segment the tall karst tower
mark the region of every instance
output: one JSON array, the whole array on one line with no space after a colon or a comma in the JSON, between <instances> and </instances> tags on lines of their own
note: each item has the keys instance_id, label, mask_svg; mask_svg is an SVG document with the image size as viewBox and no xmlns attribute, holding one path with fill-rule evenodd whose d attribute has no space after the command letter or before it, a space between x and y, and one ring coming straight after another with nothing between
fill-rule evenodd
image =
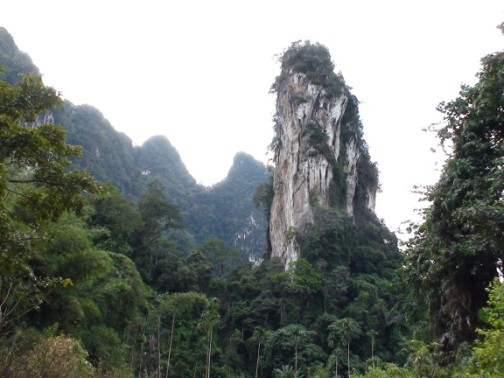
<instances>
[{"instance_id":1,"label":"tall karst tower","mask_svg":"<svg viewBox=\"0 0 504 378\"><path fill-rule=\"evenodd\" d=\"M371 162L362 133L362 127L358 112L358 101L350 92L341 75L334 73L334 66L327 48L319 44L296 42L281 57L281 74L277 77L272 89L277 95L274 138L271 147L274 152L275 171L273 181L273 196L270 212L269 229L272 257L280 257L287 266L301 256L299 242L308 227L314 223L314 207L321 207L338 209L353 218L359 208L374 211L375 197L378 185L377 167Z\"/></svg>"}]
</instances>

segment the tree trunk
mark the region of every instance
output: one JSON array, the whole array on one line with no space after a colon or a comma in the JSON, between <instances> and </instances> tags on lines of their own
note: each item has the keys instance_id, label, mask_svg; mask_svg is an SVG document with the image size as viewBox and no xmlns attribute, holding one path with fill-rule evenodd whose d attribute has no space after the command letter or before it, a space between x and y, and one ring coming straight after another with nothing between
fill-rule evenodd
<instances>
[{"instance_id":1,"label":"tree trunk","mask_svg":"<svg viewBox=\"0 0 504 378\"><path fill-rule=\"evenodd\" d=\"M373 336L372 341L372 366L374 370L375 367L374 352L374 345L375 341Z\"/></svg>"},{"instance_id":2,"label":"tree trunk","mask_svg":"<svg viewBox=\"0 0 504 378\"><path fill-rule=\"evenodd\" d=\"M347 356L348 372L348 376L349 378L351 377L350 360L350 343L348 340L347 345Z\"/></svg>"},{"instance_id":3,"label":"tree trunk","mask_svg":"<svg viewBox=\"0 0 504 378\"><path fill-rule=\"evenodd\" d=\"M295 370L296 374L298 370L297 364L298 366L297 362L298 358L297 354L298 355L297 347L296 345L295 352Z\"/></svg>"},{"instance_id":4,"label":"tree trunk","mask_svg":"<svg viewBox=\"0 0 504 378\"><path fill-rule=\"evenodd\" d=\"M172 346L174 330L175 314L173 314L172 319L171 329L169 347L169 351L168 355L167 368L165 378L168 378L169 374L170 363L171 357Z\"/></svg>"},{"instance_id":5,"label":"tree trunk","mask_svg":"<svg viewBox=\"0 0 504 378\"><path fill-rule=\"evenodd\" d=\"M157 340L158 358L158 378L161 378L161 359L160 340L160 316L158 316L157 335Z\"/></svg>"},{"instance_id":6,"label":"tree trunk","mask_svg":"<svg viewBox=\"0 0 504 378\"><path fill-rule=\"evenodd\" d=\"M144 344L142 341L141 345L140 356L139 363L138 376L139 378L142 370L143 354Z\"/></svg>"},{"instance_id":7,"label":"tree trunk","mask_svg":"<svg viewBox=\"0 0 504 378\"><path fill-rule=\"evenodd\" d=\"M256 363L255 378L258 378L258 369L259 365L260 353L261 344L259 341L258 348Z\"/></svg>"},{"instance_id":8,"label":"tree trunk","mask_svg":"<svg viewBox=\"0 0 504 378\"><path fill-rule=\"evenodd\" d=\"M207 357L207 371L206 378L210 378L211 359L212 340L213 331L213 327L211 326L209 330L208 345L208 349L207 347L208 352Z\"/></svg>"}]
</instances>

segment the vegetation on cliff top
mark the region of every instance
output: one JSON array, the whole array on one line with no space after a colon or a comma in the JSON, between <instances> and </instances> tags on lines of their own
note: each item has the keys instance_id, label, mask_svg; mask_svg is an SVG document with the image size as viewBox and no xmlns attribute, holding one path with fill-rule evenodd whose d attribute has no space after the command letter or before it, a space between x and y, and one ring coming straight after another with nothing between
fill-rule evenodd
<instances>
[{"instance_id":1,"label":"vegetation on cliff top","mask_svg":"<svg viewBox=\"0 0 504 378\"><path fill-rule=\"evenodd\" d=\"M280 55L279 60L281 63L281 74L277 76L271 88L271 92L278 92L283 81L290 73L295 72L305 74L311 83L321 86L326 90L326 95L332 97L342 94L347 89L342 75L334 72L335 67L328 49L320 43L313 44L309 41L298 41L292 43L290 47Z\"/></svg>"}]
</instances>

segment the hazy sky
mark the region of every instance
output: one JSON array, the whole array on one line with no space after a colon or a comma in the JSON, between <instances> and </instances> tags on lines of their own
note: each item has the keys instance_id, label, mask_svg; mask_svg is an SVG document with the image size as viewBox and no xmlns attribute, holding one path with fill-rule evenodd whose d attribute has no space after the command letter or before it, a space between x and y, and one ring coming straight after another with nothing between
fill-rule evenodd
<instances>
[{"instance_id":1,"label":"hazy sky","mask_svg":"<svg viewBox=\"0 0 504 378\"><path fill-rule=\"evenodd\" d=\"M244 151L265 162L267 147L272 137L272 118L275 100L269 89L280 69L275 57L296 40L320 42L329 48L334 63L361 102L360 111L372 159L377 162L381 173L382 193L378 196L377 213L393 229L412 216L414 208L421 206L411 192L413 185L434 183L438 174L430 148L435 146L435 139L421 130L441 120L435 109L439 101L456 98L461 83L474 83L481 56L502 49L504 38L496 28L504 19L504 4L502 0L455 1L448 0L426 1L318 1L314 0L294 1L224 1L214 0L186 1L2 0L0 24L12 34L19 48L29 54L42 73L46 83L61 91L65 97L76 104L89 104L98 108L117 130L125 132L138 145L153 135L164 134L177 149L188 169L198 182L209 185L224 178L237 151Z\"/></svg>"}]
</instances>

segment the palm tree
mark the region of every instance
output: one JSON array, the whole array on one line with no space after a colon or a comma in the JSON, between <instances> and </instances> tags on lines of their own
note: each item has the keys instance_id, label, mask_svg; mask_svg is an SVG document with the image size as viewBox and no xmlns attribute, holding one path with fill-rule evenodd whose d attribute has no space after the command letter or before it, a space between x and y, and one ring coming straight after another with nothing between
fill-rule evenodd
<instances>
[{"instance_id":1,"label":"palm tree","mask_svg":"<svg viewBox=\"0 0 504 378\"><path fill-rule=\"evenodd\" d=\"M378 334L375 330L370 330L366 333L371 339L371 350L372 366L373 370L375 368L374 349L375 345L376 337Z\"/></svg>"},{"instance_id":2,"label":"palm tree","mask_svg":"<svg viewBox=\"0 0 504 378\"><path fill-rule=\"evenodd\" d=\"M255 374L255 378L258 378L258 374L259 364L260 359L261 347L265 342L271 335L271 331L265 329L261 327L255 327L254 332L251 338L252 342L257 342L257 354L256 363Z\"/></svg>"},{"instance_id":3,"label":"palm tree","mask_svg":"<svg viewBox=\"0 0 504 378\"><path fill-rule=\"evenodd\" d=\"M329 357L328 362L328 367L329 371L331 367L333 364L335 368L335 378L338 378L338 370L339 362L341 359L343 355L343 350L339 348L335 348Z\"/></svg>"},{"instance_id":4,"label":"palm tree","mask_svg":"<svg viewBox=\"0 0 504 378\"><path fill-rule=\"evenodd\" d=\"M297 372L292 366L288 365L284 365L280 368L278 368L274 369L275 378L303 378L302 375Z\"/></svg>"},{"instance_id":5,"label":"palm tree","mask_svg":"<svg viewBox=\"0 0 504 378\"><path fill-rule=\"evenodd\" d=\"M328 328L330 332L328 339L330 346L335 345L335 341L338 341L346 343L347 351L347 359L348 377L352 376L351 375L350 356L350 345L351 339L357 336L361 333L361 329L358 323L354 319L350 318L342 318L344 319L339 319L333 322Z\"/></svg>"},{"instance_id":6,"label":"palm tree","mask_svg":"<svg viewBox=\"0 0 504 378\"><path fill-rule=\"evenodd\" d=\"M294 366L295 372L298 372L298 355L299 347L306 343L314 334L312 331L308 331L304 326L297 324L291 324L278 330L277 334L285 337L289 345L290 346L294 347Z\"/></svg>"}]
</instances>

